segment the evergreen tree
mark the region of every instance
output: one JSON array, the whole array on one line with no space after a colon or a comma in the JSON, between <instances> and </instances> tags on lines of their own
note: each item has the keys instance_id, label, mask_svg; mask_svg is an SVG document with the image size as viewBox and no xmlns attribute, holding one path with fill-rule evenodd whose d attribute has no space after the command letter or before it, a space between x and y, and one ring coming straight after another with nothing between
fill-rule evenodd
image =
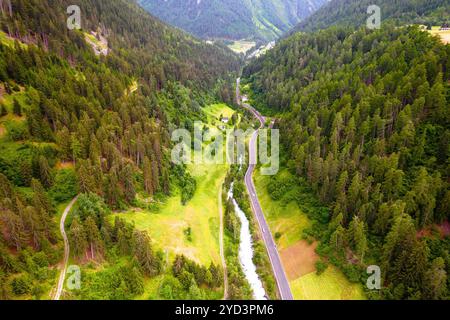
<instances>
[{"instance_id":1,"label":"evergreen tree","mask_svg":"<svg viewBox=\"0 0 450 320\"><path fill-rule=\"evenodd\" d=\"M425 275L424 284L424 298L434 300L442 299L445 297L446 289L447 277L447 273L445 269L445 262L443 258L439 257L434 260L433 261L430 268L426 271Z\"/></svg>"},{"instance_id":2,"label":"evergreen tree","mask_svg":"<svg viewBox=\"0 0 450 320\"><path fill-rule=\"evenodd\" d=\"M147 275L152 276L157 275L160 271L160 267L161 269L160 263L157 258L154 254L150 244L150 240L148 236L145 232L139 231L135 231L133 237L134 235L134 253L143 271Z\"/></svg>"},{"instance_id":3,"label":"evergreen tree","mask_svg":"<svg viewBox=\"0 0 450 320\"><path fill-rule=\"evenodd\" d=\"M125 199L126 199L128 203L132 203L135 199L136 193L135 187L134 185L133 170L130 164L127 164L122 171L121 178L122 178L125 192Z\"/></svg>"},{"instance_id":4,"label":"evergreen tree","mask_svg":"<svg viewBox=\"0 0 450 320\"><path fill-rule=\"evenodd\" d=\"M8 113L8 112L5 105L2 103L0 103L0 117L3 117L7 115Z\"/></svg>"},{"instance_id":5,"label":"evergreen tree","mask_svg":"<svg viewBox=\"0 0 450 320\"><path fill-rule=\"evenodd\" d=\"M360 220L356 215L350 224L349 228L350 238L350 242L355 250L360 259L362 264L364 260L364 256L367 250L367 242L366 233L365 229L364 222Z\"/></svg>"},{"instance_id":6,"label":"evergreen tree","mask_svg":"<svg viewBox=\"0 0 450 320\"><path fill-rule=\"evenodd\" d=\"M76 216L73 220L69 230L68 235L70 243L70 246L75 257L79 258L86 253L88 247L87 236L84 228L82 224Z\"/></svg>"},{"instance_id":7,"label":"evergreen tree","mask_svg":"<svg viewBox=\"0 0 450 320\"><path fill-rule=\"evenodd\" d=\"M47 195L42 185L38 180L32 178L31 187L33 191L33 200L32 198L33 206L38 210L42 210L45 212L49 214L53 214L55 211L51 201Z\"/></svg>"},{"instance_id":8,"label":"evergreen tree","mask_svg":"<svg viewBox=\"0 0 450 320\"><path fill-rule=\"evenodd\" d=\"M151 195L155 192L153 178L154 180L152 166L148 157L144 157L143 166L144 184L144 188L147 193Z\"/></svg>"},{"instance_id":9,"label":"evergreen tree","mask_svg":"<svg viewBox=\"0 0 450 320\"><path fill-rule=\"evenodd\" d=\"M22 107L18 100L17 99L13 99L13 113L17 116L21 117L22 115Z\"/></svg>"},{"instance_id":10,"label":"evergreen tree","mask_svg":"<svg viewBox=\"0 0 450 320\"><path fill-rule=\"evenodd\" d=\"M96 259L96 252L98 254L97 255L101 255L104 247L102 239L96 223L92 216L89 216L86 220L84 224L85 231L89 249L91 256L92 259Z\"/></svg>"},{"instance_id":11,"label":"evergreen tree","mask_svg":"<svg viewBox=\"0 0 450 320\"><path fill-rule=\"evenodd\" d=\"M52 186L53 182L53 178L50 167L46 158L40 155L39 160L39 164L40 180L42 183L46 188L50 188Z\"/></svg>"}]
</instances>

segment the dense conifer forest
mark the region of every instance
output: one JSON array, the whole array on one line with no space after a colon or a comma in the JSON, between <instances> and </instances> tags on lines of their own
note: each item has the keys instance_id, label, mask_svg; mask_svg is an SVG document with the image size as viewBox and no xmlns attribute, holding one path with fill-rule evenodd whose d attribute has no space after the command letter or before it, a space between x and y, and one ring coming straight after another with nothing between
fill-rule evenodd
<instances>
[{"instance_id":1,"label":"dense conifer forest","mask_svg":"<svg viewBox=\"0 0 450 320\"><path fill-rule=\"evenodd\" d=\"M438 37L433 37L416 26L398 27L385 25L379 30L374 30L333 27L326 30L304 34L298 33L280 42L277 47L245 68L244 73L254 90L256 102L282 114L279 123L283 144L286 149L289 169L308 183L320 200L330 210L316 214L317 223L310 234L322 241L318 251L330 261L342 268L350 279L360 281L368 264L381 265L384 289L373 298L404 299L440 299L449 298L449 237L442 237L440 231L448 227L450 199L449 179L450 97L450 46L442 44Z\"/></svg>"},{"instance_id":2,"label":"dense conifer forest","mask_svg":"<svg viewBox=\"0 0 450 320\"><path fill-rule=\"evenodd\" d=\"M65 233L71 249L67 265L80 266L83 286L64 292L62 299L98 300L149 299L251 299L253 291L239 260L241 226L227 193L233 181L235 199L249 220L253 244L251 260L269 298L278 297L277 279L263 234L271 235L270 230L260 230L251 209L255 196L248 194L242 166L200 166L176 165L171 160L173 129L183 128L192 131L196 120L205 122L202 132L257 128L252 112L237 109L235 81L242 71L242 91L249 96L249 103L271 119L280 131L282 174L267 178L264 202L295 201L310 224L302 231L302 241L317 244L313 253L321 257L315 264L317 276L331 264L353 284L366 286L368 265L381 267L381 290L366 290L363 296L372 299L450 299L450 45L425 29L449 26L449 2L440 0L380 1L333 0L259 57L245 63L225 46L200 40L151 16L133 0L79 0L81 29L68 28L70 0L0 0L0 299L55 299L67 249ZM382 6L382 28L373 30L364 27L370 3ZM156 233L178 241L179 247L164 245L153 240ZM283 233L273 233L275 252ZM185 209L190 212L189 220L180 214ZM153 229L160 217L168 219Z\"/></svg>"},{"instance_id":3,"label":"dense conifer forest","mask_svg":"<svg viewBox=\"0 0 450 320\"><path fill-rule=\"evenodd\" d=\"M380 9L381 18L383 22L389 21L394 22L399 25L410 24L419 24L426 25L430 27L445 23L449 23L449 6L448 2L441 0L398 0L394 1L390 0L332 0L321 8L307 19L301 22L294 28L290 32L291 34L298 31L314 31L320 29L324 29L334 25L359 26L365 23L369 16L367 11L370 6L377 5Z\"/></svg>"},{"instance_id":4,"label":"dense conifer forest","mask_svg":"<svg viewBox=\"0 0 450 320\"><path fill-rule=\"evenodd\" d=\"M115 269L90 280L89 292L76 293L81 298L129 298L141 293L143 276L156 276L161 270L161 253L154 252L147 235L118 219L113 223L106 218L108 212L139 205L136 195L139 191L147 195L170 195L173 184L192 189L192 180L183 168L174 168L169 160L170 132L175 127L192 128L193 119L203 118L201 107L216 100L232 102L234 74L241 63L231 51L198 40L153 18L131 1L88 0L78 1L81 11L82 30L69 30L66 25L68 1L24 0L0 1L1 31L0 60L0 190L0 298L28 297L39 298L51 290L58 273L55 267L63 255L62 241L58 228L58 208L77 195L81 195L66 225L74 260L81 262L117 261ZM93 49L92 42L105 43L106 49L101 54ZM213 286L210 274L207 280L197 279L200 285L206 281ZM213 268L215 282L217 270Z\"/></svg>"}]
</instances>

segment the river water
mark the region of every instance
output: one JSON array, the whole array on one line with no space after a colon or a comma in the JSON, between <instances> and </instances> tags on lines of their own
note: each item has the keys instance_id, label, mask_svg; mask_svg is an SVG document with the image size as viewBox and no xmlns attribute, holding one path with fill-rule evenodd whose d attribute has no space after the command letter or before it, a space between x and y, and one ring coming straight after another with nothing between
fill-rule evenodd
<instances>
[{"instance_id":1,"label":"river water","mask_svg":"<svg viewBox=\"0 0 450 320\"><path fill-rule=\"evenodd\" d=\"M256 267L253 261L254 252L253 249L252 237L250 232L250 228L249 221L246 216L244 212L243 212L234 198L233 193L233 184L232 182L228 195L228 199L232 199L236 215L237 215L240 220L241 226L240 234L239 257L240 263L246 278L249 283L251 288L253 292L253 296L255 300L266 300L266 293L262 283L256 271Z\"/></svg>"}]
</instances>

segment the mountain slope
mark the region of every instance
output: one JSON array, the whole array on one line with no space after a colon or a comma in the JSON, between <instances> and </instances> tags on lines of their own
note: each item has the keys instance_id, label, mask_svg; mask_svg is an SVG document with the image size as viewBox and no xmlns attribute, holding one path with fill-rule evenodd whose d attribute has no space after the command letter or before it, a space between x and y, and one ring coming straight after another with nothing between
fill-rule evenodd
<instances>
[{"instance_id":1,"label":"mountain slope","mask_svg":"<svg viewBox=\"0 0 450 320\"><path fill-rule=\"evenodd\" d=\"M365 283L367 264L380 265L383 281L381 291L368 293L370 297L392 299L448 299L450 292L447 277L450 271L448 222L450 218L449 150L450 124L450 47L417 26L403 27L386 26L378 30L333 27L312 33L298 33L281 41L263 57L251 62L243 74L252 87L258 101L276 111L285 111L279 117L280 135L289 160L287 165L302 187L307 184L329 211L309 213L316 221L316 225L307 232L322 241L317 251L326 256L330 262L341 268L352 281ZM277 181L288 186L291 181Z\"/></svg>"},{"instance_id":2,"label":"mountain slope","mask_svg":"<svg viewBox=\"0 0 450 320\"><path fill-rule=\"evenodd\" d=\"M71 258L84 272L82 290L66 292L64 298L117 299L131 299L144 293L144 280L154 277L162 272L162 254L153 249L147 234L118 218L114 221L108 218L112 210L149 205L155 199L163 199L175 189L181 193L194 192L193 179L183 168L170 163L170 131L179 127L193 128L193 120L205 118L202 107L218 100L232 99L232 81L241 63L232 52L225 48L207 44L157 20L130 0L80 0L82 30L69 30L66 24L67 18L66 9L74 3L69 0L0 0L0 299L47 299L57 279L57 266L62 258L62 242L58 228L60 208L79 193L79 199L65 222L71 250ZM215 285L195 282L194 289L201 290ZM219 278L215 265L211 271L215 280ZM196 270L206 273L203 267L195 265ZM102 268L88 268L89 263Z\"/></svg>"},{"instance_id":3,"label":"mountain slope","mask_svg":"<svg viewBox=\"0 0 450 320\"><path fill-rule=\"evenodd\" d=\"M259 1L245 0L138 0L142 7L154 15L169 23L179 27L197 36L204 38L221 38L238 40L245 38L254 38L264 40L274 40L323 5L328 0L263 0Z\"/></svg>"},{"instance_id":4,"label":"mountain slope","mask_svg":"<svg viewBox=\"0 0 450 320\"><path fill-rule=\"evenodd\" d=\"M367 10L370 5L378 5L381 9L381 16L382 22L390 19L394 19L398 22L403 23L411 23L435 25L440 25L446 22L448 23L450 18L450 3L446 0L399 0L395 1L389 0L333 0L325 5L308 18L297 25L291 33L298 31L309 31L326 28L337 24L353 26L359 26L365 23L368 17Z\"/></svg>"}]
</instances>

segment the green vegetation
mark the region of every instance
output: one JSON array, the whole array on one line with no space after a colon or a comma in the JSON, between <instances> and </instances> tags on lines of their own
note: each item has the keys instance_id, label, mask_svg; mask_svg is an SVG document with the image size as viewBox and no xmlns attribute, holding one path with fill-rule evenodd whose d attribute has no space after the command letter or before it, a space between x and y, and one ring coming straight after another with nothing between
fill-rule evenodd
<instances>
[{"instance_id":1,"label":"green vegetation","mask_svg":"<svg viewBox=\"0 0 450 320\"><path fill-rule=\"evenodd\" d=\"M301 300L361 300L365 299L364 293L359 284L350 284L344 275L338 270L331 266L329 266L320 276L315 273L311 273L291 282L290 283L291 290L295 298Z\"/></svg>"},{"instance_id":2,"label":"green vegetation","mask_svg":"<svg viewBox=\"0 0 450 320\"><path fill-rule=\"evenodd\" d=\"M192 164L185 168L178 166L173 173L174 184L179 186L172 189L171 195L157 199L146 209L137 209L122 213L117 213L108 217L111 221L117 217L134 225L138 230L145 231L151 238L155 247L159 250L163 250L169 264L179 265L180 254L190 260L189 264L194 265L196 269L206 267L214 269L220 263L219 248L219 224L218 191L225 178L228 166L224 165ZM162 275L155 280L145 280L144 291L147 296L142 298L163 299L221 299L220 290L223 286L222 270L211 273L221 273L219 278L216 274L213 279L222 279L211 286L211 290L206 290L202 288L198 291L198 287L203 287L203 280L197 282L197 287L191 287L190 276L181 276L180 272L172 273L167 268ZM202 110L209 123L208 127L210 131L218 130L217 126L220 121L220 116L231 115L235 112L224 104L214 104Z\"/></svg>"},{"instance_id":3,"label":"green vegetation","mask_svg":"<svg viewBox=\"0 0 450 320\"><path fill-rule=\"evenodd\" d=\"M304 232L309 238L321 240L316 252L344 272L350 281L365 283L367 278L366 267L373 264L381 266L384 286L381 291L367 293L372 298L399 299L448 299L447 275L450 271L447 234L417 236L430 228L435 228L449 220L448 152L449 148L449 47L416 26L398 28L386 25L380 30L353 29L337 27L312 33L296 34L282 41L265 56L251 63L244 71L259 100L279 112L284 112L279 124L286 153L288 169L299 177L297 184L306 187L328 208L305 211L313 222L312 227ZM308 199L297 198L298 202L304 206ZM275 184L273 191L284 186ZM435 241L433 246L429 246L430 238Z\"/></svg>"},{"instance_id":4,"label":"green vegetation","mask_svg":"<svg viewBox=\"0 0 450 320\"><path fill-rule=\"evenodd\" d=\"M450 43L450 30L441 30L441 27L439 26L433 26L432 28L428 30L431 34L439 37L442 39L443 43L447 43L446 44Z\"/></svg>"},{"instance_id":5,"label":"green vegetation","mask_svg":"<svg viewBox=\"0 0 450 320\"><path fill-rule=\"evenodd\" d=\"M58 228L60 213L56 214L54 208L65 204L77 194L81 194L77 206L67 220L67 229L72 248L70 259L82 267L87 284L81 291L69 292L62 298L100 299L130 299L145 294L145 284L162 272L162 253L153 250L148 235L121 221L109 221L109 210L125 210L138 205L147 206L182 189L183 202L188 202L195 192L194 179L181 169L179 173L169 161L171 143L168 135L174 127L189 127L198 116L202 107L216 101L232 101L233 83L241 61L226 48L201 43L151 17L135 4L124 0L84 0L78 3L83 13L83 30L69 30L66 26L67 15L64 9L69 5L66 0L13 0L14 15L6 14L9 1L0 4L0 159L0 259L1 299L47 298L56 282L57 272L56 264L62 259L62 243ZM44 255L47 259L37 265L45 271L38 275L31 261L35 255ZM104 50L108 44L108 57L98 56L92 48L92 43ZM208 221L201 232L208 231L213 221ZM211 240L211 251L216 252L217 244ZM13 34L17 41L7 37L5 33Z\"/></svg>"},{"instance_id":6,"label":"green vegetation","mask_svg":"<svg viewBox=\"0 0 450 320\"><path fill-rule=\"evenodd\" d=\"M277 296L275 280L272 273L272 269L264 243L259 233L259 228L251 209L250 203L244 182L244 176L247 169L245 165L240 170L238 165L233 165L226 178L224 186L225 190L229 190L233 182L233 190L234 198L243 212L245 213L250 223L250 230L252 237L254 254L253 261L257 269L257 272L264 286L267 295L272 298L276 298ZM227 230L235 246L238 246L239 242L240 224L238 219L234 212L234 207L230 199L226 199L225 206L225 222ZM230 287L230 295L239 298L243 298L248 297L248 286L240 287L237 285L234 287ZM231 277L230 281L240 283L247 283L242 274L234 266L234 273L229 272ZM235 259L231 254L230 260Z\"/></svg>"},{"instance_id":7,"label":"green vegetation","mask_svg":"<svg viewBox=\"0 0 450 320\"><path fill-rule=\"evenodd\" d=\"M241 53L246 54L248 51L256 46L256 42L252 41L242 40L237 40L239 41L234 41L230 44L228 46L230 49L237 53Z\"/></svg>"},{"instance_id":8,"label":"green vegetation","mask_svg":"<svg viewBox=\"0 0 450 320\"><path fill-rule=\"evenodd\" d=\"M198 1L172 0L165 1L155 0L139 0L140 5L152 14L171 24L181 28L199 37L206 39L253 39L261 41L269 41L274 40L316 10L327 1L323 0L263 0L259 1L241 0L220 0Z\"/></svg>"},{"instance_id":9,"label":"green vegetation","mask_svg":"<svg viewBox=\"0 0 450 320\"><path fill-rule=\"evenodd\" d=\"M294 244L302 239L303 231L311 226L311 223L306 215L301 210L297 201L301 189L294 183L290 183L288 190L281 192L277 192L282 189L278 189L274 192L269 192L269 186L274 186L276 189L283 181L293 179L287 170L283 170L274 177L261 175L259 170L255 170L254 181L260 203L271 230L274 235L278 234L276 241L279 250L282 250Z\"/></svg>"},{"instance_id":10,"label":"green vegetation","mask_svg":"<svg viewBox=\"0 0 450 320\"><path fill-rule=\"evenodd\" d=\"M283 250L290 250L301 241L312 241L311 232L321 226L324 222L317 222L317 213L322 212L309 187L295 180L298 179L287 170L283 168L276 176L262 176L257 169L254 176L255 187L264 213L277 243L278 250L283 254ZM289 281L290 287L295 299L302 300L316 300L365 299L361 284L352 283L336 268L319 261L314 266L318 273L312 271ZM299 258L297 264L289 267L296 269L307 269L312 262L309 255L304 258ZM306 252L293 252L300 256ZM291 270L287 269L288 275Z\"/></svg>"},{"instance_id":11,"label":"green vegetation","mask_svg":"<svg viewBox=\"0 0 450 320\"><path fill-rule=\"evenodd\" d=\"M441 0L399 0L394 2L389 0L347 0L337 1L335 0L325 5L304 21L300 22L291 32L291 34L298 31L316 31L319 29L325 29L331 26L340 25L358 27L365 24L369 16L366 11L370 5L376 5L380 7L381 11L382 24L393 22L401 26L408 24L421 24L429 26L440 25L444 23L448 23L450 18L448 2Z\"/></svg>"}]
</instances>

